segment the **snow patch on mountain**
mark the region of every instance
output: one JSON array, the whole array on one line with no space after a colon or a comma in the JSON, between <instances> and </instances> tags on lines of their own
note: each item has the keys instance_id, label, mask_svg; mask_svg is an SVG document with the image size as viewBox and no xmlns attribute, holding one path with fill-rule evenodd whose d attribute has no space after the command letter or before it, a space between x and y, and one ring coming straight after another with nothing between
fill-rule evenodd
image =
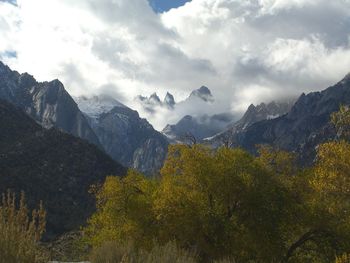
<instances>
[{"instance_id":1,"label":"snow patch on mountain","mask_svg":"<svg viewBox=\"0 0 350 263\"><path fill-rule=\"evenodd\" d=\"M80 110L90 117L95 118L96 118L102 114L102 113L106 113L110 111L115 107L127 108L126 107L126 106L118 101L107 95L101 95L97 96L88 97L84 96L78 97L73 97L78 106Z\"/></svg>"}]
</instances>

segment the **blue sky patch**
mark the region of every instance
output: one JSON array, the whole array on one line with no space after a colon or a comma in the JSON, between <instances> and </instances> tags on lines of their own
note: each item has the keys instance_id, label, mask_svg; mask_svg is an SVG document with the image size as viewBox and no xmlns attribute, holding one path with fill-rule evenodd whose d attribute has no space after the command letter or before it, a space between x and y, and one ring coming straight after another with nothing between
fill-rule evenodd
<instances>
[{"instance_id":1,"label":"blue sky patch","mask_svg":"<svg viewBox=\"0 0 350 263\"><path fill-rule=\"evenodd\" d=\"M149 0L150 4L154 10L155 12L159 13L167 11L171 9L171 8L175 8L179 7L183 5L187 2L192 1L190 0Z\"/></svg>"},{"instance_id":2,"label":"blue sky patch","mask_svg":"<svg viewBox=\"0 0 350 263\"><path fill-rule=\"evenodd\" d=\"M17 53L16 51L12 51L8 50L2 53L0 53L0 57L7 58L17 58Z\"/></svg>"},{"instance_id":3,"label":"blue sky patch","mask_svg":"<svg viewBox=\"0 0 350 263\"><path fill-rule=\"evenodd\" d=\"M17 5L17 0L0 0L0 2L8 2L14 5Z\"/></svg>"}]
</instances>

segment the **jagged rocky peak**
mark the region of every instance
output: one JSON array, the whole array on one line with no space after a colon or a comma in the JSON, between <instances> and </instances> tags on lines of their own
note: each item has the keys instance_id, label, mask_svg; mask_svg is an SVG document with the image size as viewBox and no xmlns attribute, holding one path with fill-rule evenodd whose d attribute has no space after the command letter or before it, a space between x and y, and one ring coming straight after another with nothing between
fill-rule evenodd
<instances>
[{"instance_id":1,"label":"jagged rocky peak","mask_svg":"<svg viewBox=\"0 0 350 263\"><path fill-rule=\"evenodd\" d=\"M139 95L135 98L135 100L140 102L145 106L149 107L150 106L161 106L162 104L162 103L159 97L155 91L154 93L149 96L150 97Z\"/></svg>"},{"instance_id":2,"label":"jagged rocky peak","mask_svg":"<svg viewBox=\"0 0 350 263\"><path fill-rule=\"evenodd\" d=\"M107 94L100 94L102 95L85 96L75 97L74 99L78 105L81 111L91 117L97 117L103 113L109 112L111 110L115 107L118 107L125 108L126 106Z\"/></svg>"},{"instance_id":3,"label":"jagged rocky peak","mask_svg":"<svg viewBox=\"0 0 350 263\"><path fill-rule=\"evenodd\" d=\"M11 72L10 68L2 62L0 60L0 74L7 73Z\"/></svg>"},{"instance_id":4,"label":"jagged rocky peak","mask_svg":"<svg viewBox=\"0 0 350 263\"><path fill-rule=\"evenodd\" d=\"M258 121L277 118L278 117L282 115L287 113L291 108L293 104L294 100L289 100L291 101L285 101L279 102L273 101L267 104L266 103L262 103L256 106L253 104L250 105L240 121L237 123L242 127L239 127L244 129L246 128L252 124ZM236 124L233 126L237 126Z\"/></svg>"},{"instance_id":5,"label":"jagged rocky peak","mask_svg":"<svg viewBox=\"0 0 350 263\"><path fill-rule=\"evenodd\" d=\"M161 101L159 97L155 91L150 97L149 100L150 103L155 104L160 104L161 102Z\"/></svg>"},{"instance_id":6,"label":"jagged rocky peak","mask_svg":"<svg viewBox=\"0 0 350 263\"><path fill-rule=\"evenodd\" d=\"M273 120L288 113L292 107L294 103L295 99L288 99L290 100L281 101L277 102L273 101L269 103L262 103L256 106L253 104L250 105L245 113L241 119L229 125L227 129L213 137L208 140L214 146L221 146L223 141L225 141L229 138L233 138L238 134L243 132L253 125L259 122L269 120Z\"/></svg>"},{"instance_id":7,"label":"jagged rocky peak","mask_svg":"<svg viewBox=\"0 0 350 263\"><path fill-rule=\"evenodd\" d=\"M24 88L26 87L30 87L35 85L36 83L36 81L33 76L27 73L24 73L20 75L18 81L19 86Z\"/></svg>"},{"instance_id":8,"label":"jagged rocky peak","mask_svg":"<svg viewBox=\"0 0 350 263\"><path fill-rule=\"evenodd\" d=\"M55 127L69 133L87 140L99 146L98 139L90 127L84 116L80 111L72 98L65 89L62 83L58 79L48 82L37 82L34 77L27 73L20 74L16 71L13 71L2 63L0 65L0 99L8 101L19 107L45 128Z\"/></svg>"},{"instance_id":9,"label":"jagged rocky peak","mask_svg":"<svg viewBox=\"0 0 350 263\"><path fill-rule=\"evenodd\" d=\"M193 97L201 99L207 102L210 101L214 101L213 96L209 88L205 86L203 86L198 89L191 92L193 93L190 94L190 98L194 98Z\"/></svg>"},{"instance_id":10,"label":"jagged rocky peak","mask_svg":"<svg viewBox=\"0 0 350 263\"><path fill-rule=\"evenodd\" d=\"M174 107L176 103L175 102L174 96L168 92L167 92L165 97L163 103L164 104L169 107L173 108Z\"/></svg>"}]
</instances>

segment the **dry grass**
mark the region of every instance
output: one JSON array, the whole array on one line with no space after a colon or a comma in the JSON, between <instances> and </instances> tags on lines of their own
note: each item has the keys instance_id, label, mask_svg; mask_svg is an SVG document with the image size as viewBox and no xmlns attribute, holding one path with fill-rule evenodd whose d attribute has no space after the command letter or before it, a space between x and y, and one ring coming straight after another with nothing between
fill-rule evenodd
<instances>
[{"instance_id":1,"label":"dry grass","mask_svg":"<svg viewBox=\"0 0 350 263\"><path fill-rule=\"evenodd\" d=\"M94 250L91 255L90 259L92 263L196 263L197 261L195 255L184 250L180 248L173 242L167 243L166 245L162 246L155 244L153 248L149 251L145 251L143 250L139 251L134 248L132 244L123 245L119 245L114 242L107 242L99 248Z\"/></svg>"},{"instance_id":2,"label":"dry grass","mask_svg":"<svg viewBox=\"0 0 350 263\"><path fill-rule=\"evenodd\" d=\"M45 229L45 212L41 204L39 210L33 210L31 216L28 216L29 211L25 203L24 193L22 194L18 206L16 204L16 199L15 195L8 192L8 194L3 196L0 205L0 263L26 263L47 262L47 258L41 247L39 245L39 241Z\"/></svg>"},{"instance_id":3,"label":"dry grass","mask_svg":"<svg viewBox=\"0 0 350 263\"><path fill-rule=\"evenodd\" d=\"M350 254L345 254L340 257L337 257L335 263L350 263Z\"/></svg>"}]
</instances>

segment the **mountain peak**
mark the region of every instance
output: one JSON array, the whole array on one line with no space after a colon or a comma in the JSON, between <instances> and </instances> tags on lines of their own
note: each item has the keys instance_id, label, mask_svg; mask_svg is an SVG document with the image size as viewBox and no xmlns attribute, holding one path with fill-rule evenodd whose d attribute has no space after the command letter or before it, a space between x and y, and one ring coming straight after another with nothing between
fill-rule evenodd
<instances>
[{"instance_id":1,"label":"mountain peak","mask_svg":"<svg viewBox=\"0 0 350 263\"><path fill-rule=\"evenodd\" d=\"M19 75L19 85L22 87L31 87L37 84L37 83L33 76L27 73L22 73L24 74Z\"/></svg>"},{"instance_id":2,"label":"mountain peak","mask_svg":"<svg viewBox=\"0 0 350 263\"><path fill-rule=\"evenodd\" d=\"M155 91L151 96L150 95L149 101L155 103L160 103L161 102L159 97Z\"/></svg>"},{"instance_id":3,"label":"mountain peak","mask_svg":"<svg viewBox=\"0 0 350 263\"><path fill-rule=\"evenodd\" d=\"M173 108L175 104L175 100L173 95L168 92L167 92L163 102L164 104L172 108Z\"/></svg>"},{"instance_id":4,"label":"mountain peak","mask_svg":"<svg viewBox=\"0 0 350 263\"><path fill-rule=\"evenodd\" d=\"M103 113L110 112L113 108L117 107L126 108L126 106L121 103L113 98L107 95L101 94L103 95L95 95L91 97L82 96L80 97L75 97L74 99L81 111L91 117L97 117Z\"/></svg>"},{"instance_id":5,"label":"mountain peak","mask_svg":"<svg viewBox=\"0 0 350 263\"><path fill-rule=\"evenodd\" d=\"M213 101L213 97L211 92L209 88L205 86L200 87L200 88L193 91L192 92L190 95L190 99L192 97L196 97L201 99L207 102L208 101Z\"/></svg>"},{"instance_id":6,"label":"mountain peak","mask_svg":"<svg viewBox=\"0 0 350 263\"><path fill-rule=\"evenodd\" d=\"M8 66L6 65L1 61L0 62L0 73L3 72L9 71L10 70Z\"/></svg>"}]
</instances>

